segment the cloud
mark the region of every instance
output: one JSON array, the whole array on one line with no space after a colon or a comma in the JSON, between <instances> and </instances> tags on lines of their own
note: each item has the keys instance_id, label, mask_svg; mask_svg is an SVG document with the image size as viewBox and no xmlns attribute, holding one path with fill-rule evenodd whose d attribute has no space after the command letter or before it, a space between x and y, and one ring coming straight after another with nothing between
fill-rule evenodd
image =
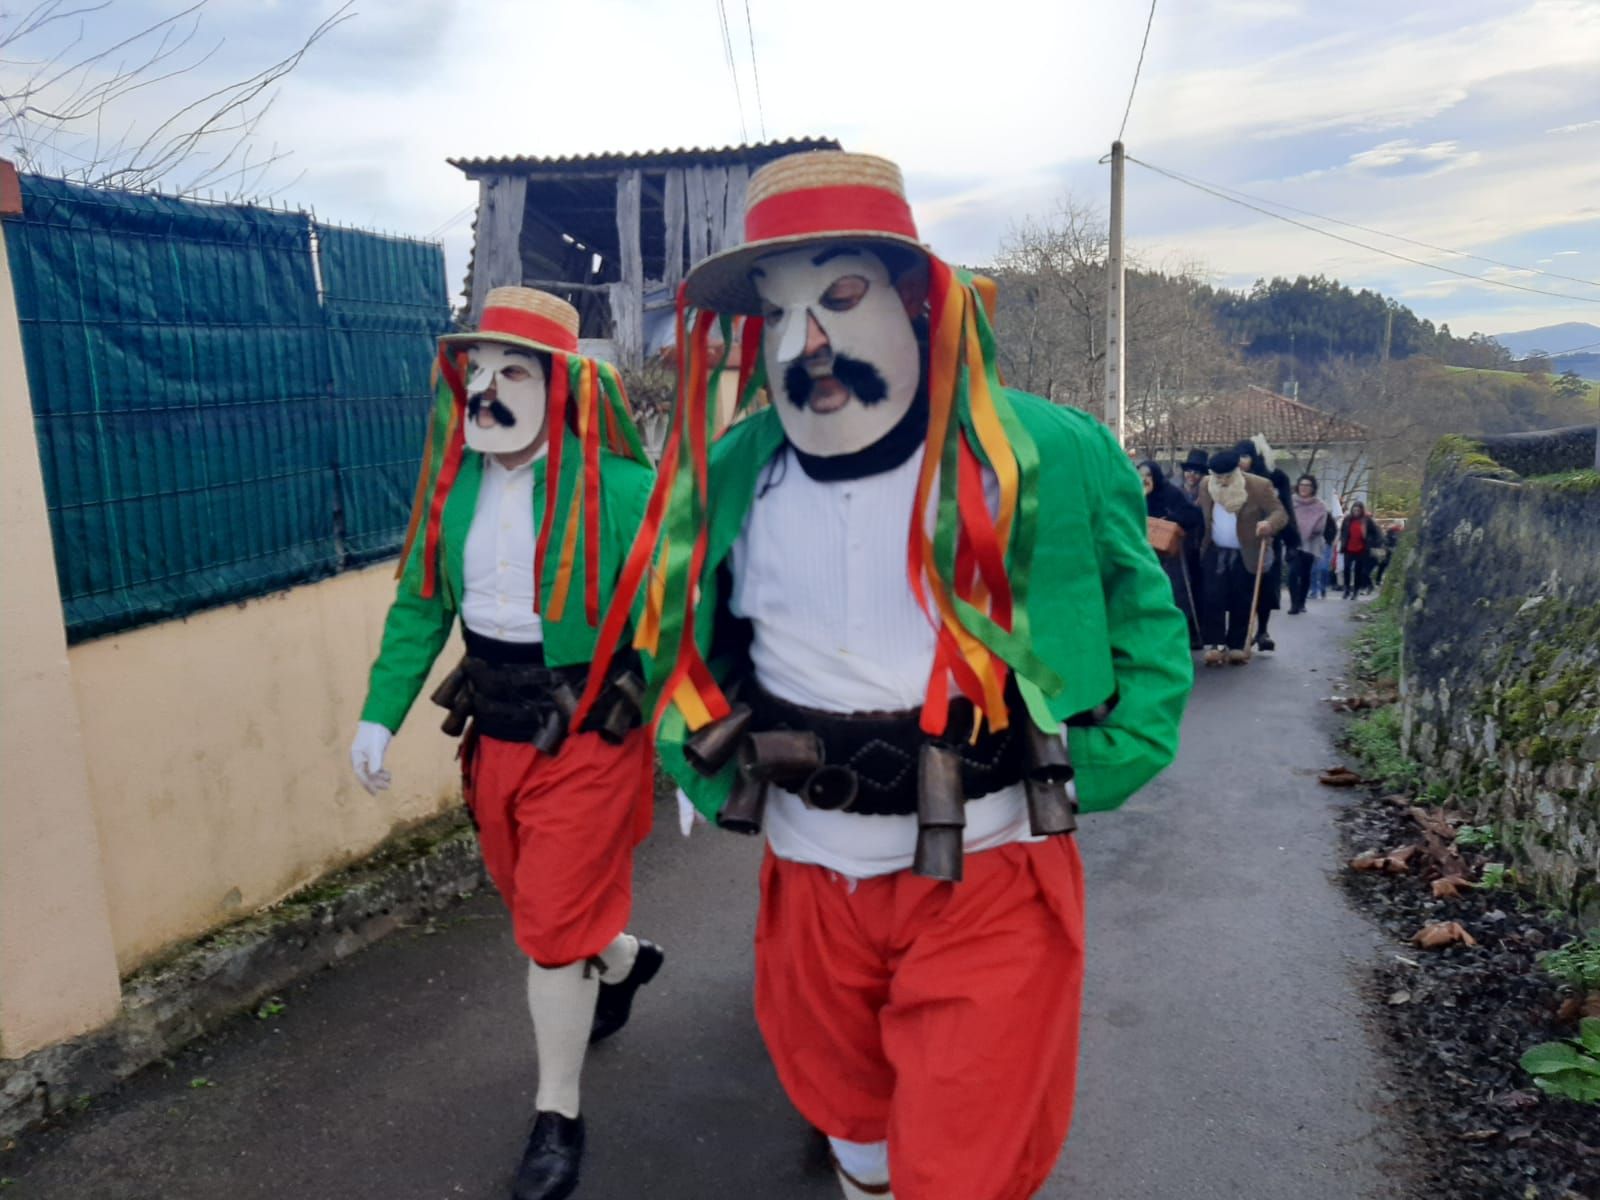
<instances>
[{"instance_id":1,"label":"cloud","mask_svg":"<svg viewBox=\"0 0 1600 1200\"><path fill-rule=\"evenodd\" d=\"M1391 168L1420 165L1430 173L1473 165L1483 160L1478 151L1461 151L1456 140L1442 141L1421 145L1407 139L1386 142L1367 150L1351 155L1348 164L1351 169L1362 171L1385 171Z\"/></svg>"},{"instance_id":2,"label":"cloud","mask_svg":"<svg viewBox=\"0 0 1600 1200\"><path fill-rule=\"evenodd\" d=\"M1574 133L1589 129L1600 129L1600 119L1594 119L1560 126L1546 130L1546 134L1565 134Z\"/></svg>"},{"instance_id":3,"label":"cloud","mask_svg":"<svg viewBox=\"0 0 1600 1200\"><path fill-rule=\"evenodd\" d=\"M1463 151L1456 140L1439 141L1427 144L1420 144L1410 139L1399 139L1384 142L1365 150L1352 153L1340 167L1317 169L1294 176L1284 182L1301 182L1318 179L1343 171L1390 174L1431 175L1477 165L1483 161L1483 154L1478 150Z\"/></svg>"}]
</instances>

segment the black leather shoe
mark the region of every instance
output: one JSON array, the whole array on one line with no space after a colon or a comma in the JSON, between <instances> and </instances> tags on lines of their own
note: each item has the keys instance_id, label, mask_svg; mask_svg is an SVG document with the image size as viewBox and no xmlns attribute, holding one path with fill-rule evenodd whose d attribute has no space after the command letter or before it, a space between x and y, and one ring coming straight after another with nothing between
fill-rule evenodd
<instances>
[{"instance_id":1,"label":"black leather shoe","mask_svg":"<svg viewBox=\"0 0 1600 1200\"><path fill-rule=\"evenodd\" d=\"M639 947L635 961L628 975L616 983L609 984L602 982L599 987L595 1014L589 1039L590 1044L597 1043L622 1029L628 1021L636 992L656 976L664 962L664 953L659 946L643 938L638 938Z\"/></svg>"},{"instance_id":2,"label":"black leather shoe","mask_svg":"<svg viewBox=\"0 0 1600 1200\"><path fill-rule=\"evenodd\" d=\"M1275 641L1269 637L1263 635L1257 638L1257 645L1258 649L1264 652L1271 652L1275 651Z\"/></svg>"},{"instance_id":3,"label":"black leather shoe","mask_svg":"<svg viewBox=\"0 0 1600 1200\"><path fill-rule=\"evenodd\" d=\"M513 1200L560 1200L571 1195L578 1185L585 1135L583 1117L570 1118L555 1112L539 1112L517 1171L511 1194Z\"/></svg>"}]
</instances>

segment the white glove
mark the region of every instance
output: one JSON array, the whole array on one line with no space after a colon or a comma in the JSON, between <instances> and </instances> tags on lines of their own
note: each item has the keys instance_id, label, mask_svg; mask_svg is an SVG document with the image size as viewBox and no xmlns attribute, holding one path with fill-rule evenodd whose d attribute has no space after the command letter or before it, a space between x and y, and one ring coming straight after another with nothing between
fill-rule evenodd
<instances>
[{"instance_id":1,"label":"white glove","mask_svg":"<svg viewBox=\"0 0 1600 1200\"><path fill-rule=\"evenodd\" d=\"M694 825L706 823L704 818L682 790L678 789L676 795L679 811L679 823L680 831L683 837L689 837Z\"/></svg>"},{"instance_id":2,"label":"white glove","mask_svg":"<svg viewBox=\"0 0 1600 1200\"><path fill-rule=\"evenodd\" d=\"M350 751L352 766L358 782L371 795L389 787L391 780L390 773L383 768L384 755L392 739L392 733L382 725L367 721L360 721Z\"/></svg>"}]
</instances>

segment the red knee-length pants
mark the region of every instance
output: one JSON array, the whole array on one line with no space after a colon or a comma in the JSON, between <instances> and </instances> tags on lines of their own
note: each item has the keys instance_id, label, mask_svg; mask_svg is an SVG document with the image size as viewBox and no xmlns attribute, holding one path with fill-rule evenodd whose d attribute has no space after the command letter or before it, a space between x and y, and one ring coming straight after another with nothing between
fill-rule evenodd
<instances>
[{"instance_id":1,"label":"red knee-length pants","mask_svg":"<svg viewBox=\"0 0 1600 1200\"><path fill-rule=\"evenodd\" d=\"M830 1136L861 1142L888 1141L891 1183L896 1200L1024 1200L1042 1186L1059 1154L1070 1123L1075 1083L1084 945L1081 863L1071 838L1054 838L971 854L961 884L940 883L905 872L853 882L821 867L765 857L756 940L756 1013L781 1081L802 1116Z\"/></svg>"},{"instance_id":2,"label":"red knee-length pants","mask_svg":"<svg viewBox=\"0 0 1600 1200\"><path fill-rule=\"evenodd\" d=\"M611 745L593 732L568 736L555 756L544 756L529 744L479 737L464 752L464 792L478 829L485 866L511 913L516 942L540 966L555 967L595 956L623 930L631 912L633 849L650 831L653 809L653 763L648 733L637 729L620 745Z\"/></svg>"}]
</instances>

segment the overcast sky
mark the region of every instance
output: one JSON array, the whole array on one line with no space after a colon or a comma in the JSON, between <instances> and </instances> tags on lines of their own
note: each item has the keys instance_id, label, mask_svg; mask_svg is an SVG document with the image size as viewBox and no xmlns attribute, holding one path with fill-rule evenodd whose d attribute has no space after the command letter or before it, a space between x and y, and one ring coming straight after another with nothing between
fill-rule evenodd
<instances>
[{"instance_id":1,"label":"overcast sky","mask_svg":"<svg viewBox=\"0 0 1600 1200\"><path fill-rule=\"evenodd\" d=\"M263 141L294 152L264 184L336 221L443 238L455 287L465 262L474 187L444 161L447 156L584 153L732 143L819 134L895 159L904 167L924 239L949 260L986 263L1015 222L1045 215L1063 195L1105 208L1109 169L1099 164L1121 121L1148 11L1142 0L747 1L725 0L744 104L742 125L713 0L357 0L357 16L330 34L286 81L262 129ZM1535 295L1453 278L1270 219L1129 165L1128 236L1148 263L1199 262L1217 284L1242 288L1261 276L1321 273L1384 291L1457 332L1501 332L1573 319L1600 323L1600 0L1160 0L1125 139L1130 154L1165 168L1294 207L1527 268L1598 282L1590 285L1439 253L1342 227L1339 233L1407 255L1570 297ZM338 4L326 0L211 0L195 45L226 42L183 86L246 76L289 47ZM120 0L87 20L86 40L110 40L184 4ZM136 98L155 112L170 94L151 87ZM761 99L750 69L752 31Z\"/></svg>"}]
</instances>

